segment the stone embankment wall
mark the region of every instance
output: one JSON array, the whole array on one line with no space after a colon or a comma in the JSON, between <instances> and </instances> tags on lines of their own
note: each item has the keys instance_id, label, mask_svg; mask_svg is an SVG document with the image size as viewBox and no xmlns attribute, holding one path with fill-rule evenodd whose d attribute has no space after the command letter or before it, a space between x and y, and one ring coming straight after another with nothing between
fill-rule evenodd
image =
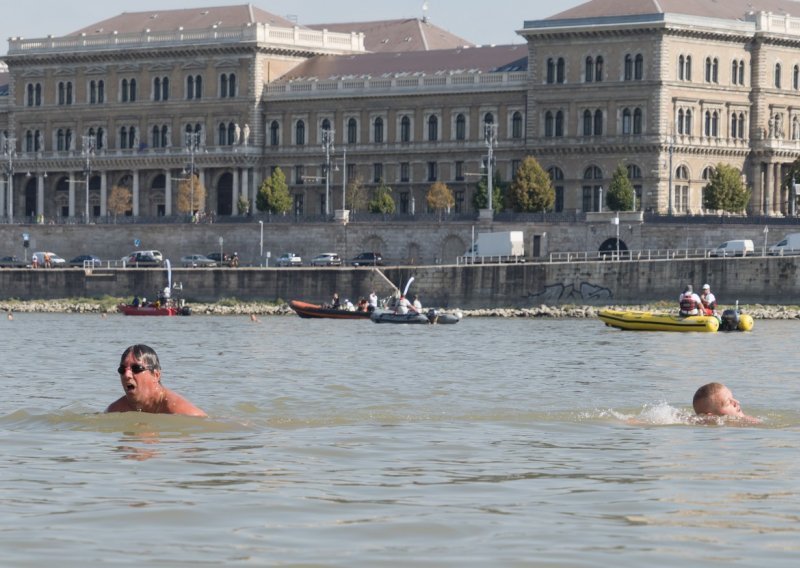
<instances>
[{"instance_id":1,"label":"stone embankment wall","mask_svg":"<svg viewBox=\"0 0 800 568\"><path fill-rule=\"evenodd\" d=\"M379 271L369 268L263 268L173 269L172 278L183 285L182 297L191 302L215 302L228 297L243 301L285 301L299 299L315 302L328 301L335 290L343 298L357 299L375 289L379 296L387 296L414 277L411 293L418 294L424 305L468 309L579 305L591 306L648 304L675 301L687 282L699 289L705 283L710 283L720 303L800 305L800 271L795 257L749 257L744 258L679 259L653 261L534 263L510 265L477 265L389 266ZM0 269L0 299L16 298L25 300L108 296L127 297L136 294L152 297L166 285L166 271L159 269L126 268L85 271L81 269Z\"/></svg>"}]
</instances>

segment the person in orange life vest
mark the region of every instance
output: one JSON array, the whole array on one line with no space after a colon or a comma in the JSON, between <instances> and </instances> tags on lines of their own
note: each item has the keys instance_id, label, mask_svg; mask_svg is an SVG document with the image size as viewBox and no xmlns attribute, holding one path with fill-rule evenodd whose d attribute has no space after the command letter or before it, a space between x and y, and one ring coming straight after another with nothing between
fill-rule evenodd
<instances>
[{"instance_id":1,"label":"person in orange life vest","mask_svg":"<svg viewBox=\"0 0 800 568\"><path fill-rule=\"evenodd\" d=\"M699 296L694 292L692 287L690 284L685 287L683 294L679 298L680 316L689 316L703 314L703 309L702 302Z\"/></svg>"},{"instance_id":2,"label":"person in orange life vest","mask_svg":"<svg viewBox=\"0 0 800 568\"><path fill-rule=\"evenodd\" d=\"M717 304L716 300L715 295L711 292L709 284L704 284L702 290L700 297L705 315L716 315Z\"/></svg>"}]
</instances>

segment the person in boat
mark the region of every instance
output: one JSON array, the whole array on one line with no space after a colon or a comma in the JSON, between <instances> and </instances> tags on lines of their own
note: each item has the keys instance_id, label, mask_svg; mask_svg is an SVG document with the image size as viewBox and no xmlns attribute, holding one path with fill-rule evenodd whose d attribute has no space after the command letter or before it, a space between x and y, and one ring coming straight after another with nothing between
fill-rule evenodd
<instances>
[{"instance_id":1,"label":"person in boat","mask_svg":"<svg viewBox=\"0 0 800 568\"><path fill-rule=\"evenodd\" d=\"M134 295L132 302L131 301L131 306L135 307L139 307L140 303L140 299L139 299L138 295Z\"/></svg>"},{"instance_id":2,"label":"person in boat","mask_svg":"<svg viewBox=\"0 0 800 568\"><path fill-rule=\"evenodd\" d=\"M334 292L331 302L331 307L334 309L340 309L341 307L341 303L339 297L338 292Z\"/></svg>"},{"instance_id":3,"label":"person in boat","mask_svg":"<svg viewBox=\"0 0 800 568\"><path fill-rule=\"evenodd\" d=\"M366 299L366 298L361 297L359 300L356 307L356 311L363 312L365 312L369 310L369 305Z\"/></svg>"},{"instance_id":4,"label":"person in boat","mask_svg":"<svg viewBox=\"0 0 800 568\"><path fill-rule=\"evenodd\" d=\"M711 292L710 285L706 283L704 284L701 292L700 297L705 315L717 315L717 302L714 294Z\"/></svg>"},{"instance_id":5,"label":"person in boat","mask_svg":"<svg viewBox=\"0 0 800 568\"><path fill-rule=\"evenodd\" d=\"M422 306L420 301L417 295L414 295L412 304L415 311L419 313L422 313Z\"/></svg>"},{"instance_id":6,"label":"person in boat","mask_svg":"<svg viewBox=\"0 0 800 568\"><path fill-rule=\"evenodd\" d=\"M108 406L106 413L135 411L162 414L175 414L206 417L206 413L180 395L162 385L161 380L161 369L159 359L155 351L147 345L139 344L126 348L121 357L118 372L123 389L126 393L120 398Z\"/></svg>"},{"instance_id":7,"label":"person in boat","mask_svg":"<svg viewBox=\"0 0 800 568\"><path fill-rule=\"evenodd\" d=\"M395 307L395 313L403 315L409 313L409 311L414 311L414 308L410 301L404 296L406 295L401 295L398 300Z\"/></svg>"},{"instance_id":8,"label":"person in boat","mask_svg":"<svg viewBox=\"0 0 800 568\"><path fill-rule=\"evenodd\" d=\"M679 312L681 316L692 316L704 313L701 299L693 290L692 285L688 284L679 298Z\"/></svg>"},{"instance_id":9,"label":"person in boat","mask_svg":"<svg viewBox=\"0 0 800 568\"><path fill-rule=\"evenodd\" d=\"M741 409L739 401L734 398L730 389L721 383L713 382L702 386L695 392L693 399L693 407L697 415L701 417L716 417L720 416L731 417L741 420L751 422L760 422L759 419L746 415Z\"/></svg>"},{"instance_id":10,"label":"person in boat","mask_svg":"<svg viewBox=\"0 0 800 568\"><path fill-rule=\"evenodd\" d=\"M355 307L349 299L345 299L343 306L345 310L350 311L355 311Z\"/></svg>"},{"instance_id":11,"label":"person in boat","mask_svg":"<svg viewBox=\"0 0 800 568\"><path fill-rule=\"evenodd\" d=\"M370 312L375 310L378 306L378 297L375 291L374 290L370 293L369 298L368 305L368 309Z\"/></svg>"}]
</instances>

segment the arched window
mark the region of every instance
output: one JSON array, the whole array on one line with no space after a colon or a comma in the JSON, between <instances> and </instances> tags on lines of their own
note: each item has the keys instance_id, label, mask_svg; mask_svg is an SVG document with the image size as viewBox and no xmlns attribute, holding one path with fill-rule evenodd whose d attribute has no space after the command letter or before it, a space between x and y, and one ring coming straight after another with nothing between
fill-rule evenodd
<instances>
[{"instance_id":1,"label":"arched window","mask_svg":"<svg viewBox=\"0 0 800 568\"><path fill-rule=\"evenodd\" d=\"M738 127L739 137L742 139L746 138L745 137L745 118L744 113L740 113L738 117Z\"/></svg>"},{"instance_id":2,"label":"arched window","mask_svg":"<svg viewBox=\"0 0 800 568\"><path fill-rule=\"evenodd\" d=\"M63 129L58 129L57 132L57 150L59 151L63 151L66 149L65 146L65 130Z\"/></svg>"},{"instance_id":3,"label":"arched window","mask_svg":"<svg viewBox=\"0 0 800 568\"><path fill-rule=\"evenodd\" d=\"M679 56L678 67L678 79L681 80L685 80L685 57L682 55Z\"/></svg>"},{"instance_id":4,"label":"arched window","mask_svg":"<svg viewBox=\"0 0 800 568\"><path fill-rule=\"evenodd\" d=\"M123 126L123 127L120 128L120 148L122 149L126 149L129 147L128 144L128 133L127 128Z\"/></svg>"},{"instance_id":5,"label":"arched window","mask_svg":"<svg viewBox=\"0 0 800 568\"><path fill-rule=\"evenodd\" d=\"M131 126L128 132L128 147L132 149L136 149L137 144L136 144L138 136L135 126Z\"/></svg>"},{"instance_id":6,"label":"arched window","mask_svg":"<svg viewBox=\"0 0 800 568\"><path fill-rule=\"evenodd\" d=\"M129 84L127 79L123 79L121 83L121 98L122 102L128 102L129 98Z\"/></svg>"},{"instance_id":7,"label":"arched window","mask_svg":"<svg viewBox=\"0 0 800 568\"><path fill-rule=\"evenodd\" d=\"M643 63L643 55L638 53L635 57L634 68L634 80L643 80L644 76Z\"/></svg>"},{"instance_id":8,"label":"arched window","mask_svg":"<svg viewBox=\"0 0 800 568\"><path fill-rule=\"evenodd\" d=\"M677 115L677 121L676 125L677 127L676 129L678 134L684 134L684 113L683 109L679 109Z\"/></svg>"},{"instance_id":9,"label":"arched window","mask_svg":"<svg viewBox=\"0 0 800 568\"><path fill-rule=\"evenodd\" d=\"M685 80L690 82L692 79L692 58L689 54L689 56L686 56L685 69Z\"/></svg>"},{"instance_id":10,"label":"arched window","mask_svg":"<svg viewBox=\"0 0 800 568\"><path fill-rule=\"evenodd\" d=\"M278 121L272 121L270 128L270 146L278 146L280 141L280 129Z\"/></svg>"},{"instance_id":11,"label":"arched window","mask_svg":"<svg viewBox=\"0 0 800 568\"><path fill-rule=\"evenodd\" d=\"M731 83L734 85L738 84L738 63L737 59L732 61L731 72Z\"/></svg>"},{"instance_id":12,"label":"arched window","mask_svg":"<svg viewBox=\"0 0 800 568\"><path fill-rule=\"evenodd\" d=\"M379 144L384 142L384 122L381 117L377 117L374 122L373 128L374 132L374 142Z\"/></svg>"},{"instance_id":13,"label":"arched window","mask_svg":"<svg viewBox=\"0 0 800 568\"><path fill-rule=\"evenodd\" d=\"M628 81L633 79L633 59L630 54L626 54L624 60L624 80ZM679 59L679 76L681 72L680 66L682 63L682 55Z\"/></svg>"},{"instance_id":14,"label":"arched window","mask_svg":"<svg viewBox=\"0 0 800 568\"><path fill-rule=\"evenodd\" d=\"M30 107L35 105L34 104L34 88L33 84L28 84L27 87L27 92L26 105Z\"/></svg>"},{"instance_id":15,"label":"arched window","mask_svg":"<svg viewBox=\"0 0 800 568\"><path fill-rule=\"evenodd\" d=\"M603 79L603 69L604 61L602 56L597 56L595 63L595 81L600 83Z\"/></svg>"},{"instance_id":16,"label":"arched window","mask_svg":"<svg viewBox=\"0 0 800 568\"><path fill-rule=\"evenodd\" d=\"M463 141L466 139L466 119L464 113L459 113L456 117L456 140Z\"/></svg>"},{"instance_id":17,"label":"arched window","mask_svg":"<svg viewBox=\"0 0 800 568\"><path fill-rule=\"evenodd\" d=\"M195 99L201 99L203 95L203 79L201 75L197 75L195 78Z\"/></svg>"},{"instance_id":18,"label":"arched window","mask_svg":"<svg viewBox=\"0 0 800 568\"><path fill-rule=\"evenodd\" d=\"M800 89L800 66L796 65L793 68L793 84L792 89L796 90Z\"/></svg>"},{"instance_id":19,"label":"arched window","mask_svg":"<svg viewBox=\"0 0 800 568\"><path fill-rule=\"evenodd\" d=\"M491 113L486 113L484 117L484 124L494 124L494 115Z\"/></svg>"},{"instance_id":20,"label":"arched window","mask_svg":"<svg viewBox=\"0 0 800 568\"><path fill-rule=\"evenodd\" d=\"M584 136L592 136L592 127L593 123L592 114L588 109L584 111L582 119L583 133Z\"/></svg>"},{"instance_id":21,"label":"arched window","mask_svg":"<svg viewBox=\"0 0 800 568\"><path fill-rule=\"evenodd\" d=\"M58 93L58 104L60 105L64 105L66 100L65 83L63 82L59 82L58 85L57 89Z\"/></svg>"},{"instance_id":22,"label":"arched window","mask_svg":"<svg viewBox=\"0 0 800 568\"><path fill-rule=\"evenodd\" d=\"M161 94L162 90L161 85L161 78L157 77L154 80L154 100L157 101L161 100Z\"/></svg>"},{"instance_id":23,"label":"arched window","mask_svg":"<svg viewBox=\"0 0 800 568\"><path fill-rule=\"evenodd\" d=\"M545 134L544 132L545 137L552 137L554 133L554 119L553 114L550 110L545 113Z\"/></svg>"},{"instance_id":24,"label":"arched window","mask_svg":"<svg viewBox=\"0 0 800 568\"><path fill-rule=\"evenodd\" d=\"M169 127L166 125L162 125L161 130L161 146L166 148L170 146L169 133Z\"/></svg>"},{"instance_id":25,"label":"arched window","mask_svg":"<svg viewBox=\"0 0 800 568\"><path fill-rule=\"evenodd\" d=\"M327 131L331 130L331 123L329 119L326 118L322 120L321 125L321 132ZM320 138L322 138L322 134L320 134Z\"/></svg>"},{"instance_id":26,"label":"arched window","mask_svg":"<svg viewBox=\"0 0 800 568\"><path fill-rule=\"evenodd\" d=\"M236 140L236 124L230 121L227 128L227 145L231 145L235 144Z\"/></svg>"},{"instance_id":27,"label":"arched window","mask_svg":"<svg viewBox=\"0 0 800 568\"><path fill-rule=\"evenodd\" d=\"M688 135L692 134L693 127L692 120L692 111L688 109L686 111L685 117L684 130L684 134Z\"/></svg>"},{"instance_id":28,"label":"arched window","mask_svg":"<svg viewBox=\"0 0 800 568\"><path fill-rule=\"evenodd\" d=\"M515 111L512 116L512 138L517 139L522 138L522 117L521 112Z\"/></svg>"},{"instance_id":29,"label":"arched window","mask_svg":"<svg viewBox=\"0 0 800 568\"><path fill-rule=\"evenodd\" d=\"M401 126L400 130L401 136L401 142L406 143L410 142L411 138L411 123L410 118L406 115L404 115L401 120Z\"/></svg>"},{"instance_id":30,"label":"arched window","mask_svg":"<svg viewBox=\"0 0 800 568\"><path fill-rule=\"evenodd\" d=\"M431 115L428 120L428 141L438 141L438 119L436 115Z\"/></svg>"},{"instance_id":31,"label":"arched window","mask_svg":"<svg viewBox=\"0 0 800 568\"><path fill-rule=\"evenodd\" d=\"M745 82L745 63L742 59L739 63L739 84L744 86Z\"/></svg>"},{"instance_id":32,"label":"arched window","mask_svg":"<svg viewBox=\"0 0 800 568\"><path fill-rule=\"evenodd\" d=\"M236 78L235 74L231 73L229 74L222 74L220 77L220 98L232 98L236 96Z\"/></svg>"},{"instance_id":33,"label":"arched window","mask_svg":"<svg viewBox=\"0 0 800 568\"><path fill-rule=\"evenodd\" d=\"M187 77L187 83L186 87L187 97L190 100L194 98L194 77L190 75L190 76Z\"/></svg>"},{"instance_id":34,"label":"arched window","mask_svg":"<svg viewBox=\"0 0 800 568\"><path fill-rule=\"evenodd\" d=\"M224 123L220 123L218 129L218 145L222 146L227 145L227 125Z\"/></svg>"},{"instance_id":35,"label":"arched window","mask_svg":"<svg viewBox=\"0 0 800 568\"><path fill-rule=\"evenodd\" d=\"M629 108L625 108L623 111L622 120L622 134L632 134L632 114Z\"/></svg>"},{"instance_id":36,"label":"arched window","mask_svg":"<svg viewBox=\"0 0 800 568\"><path fill-rule=\"evenodd\" d=\"M781 65L780 63L776 63L774 71L774 85L776 89L780 89L781 87Z\"/></svg>"},{"instance_id":37,"label":"arched window","mask_svg":"<svg viewBox=\"0 0 800 568\"><path fill-rule=\"evenodd\" d=\"M95 145L97 150L101 150L104 148L105 134L103 127L98 127Z\"/></svg>"},{"instance_id":38,"label":"arched window","mask_svg":"<svg viewBox=\"0 0 800 568\"><path fill-rule=\"evenodd\" d=\"M643 130L643 114L641 108L634 108L633 119L633 134L636 135L642 134Z\"/></svg>"},{"instance_id":39,"label":"arched window","mask_svg":"<svg viewBox=\"0 0 800 568\"><path fill-rule=\"evenodd\" d=\"M584 78L585 82L592 82L594 78L594 72L595 68L593 59L591 56L587 56L585 62L585 76Z\"/></svg>"},{"instance_id":40,"label":"arched window","mask_svg":"<svg viewBox=\"0 0 800 568\"><path fill-rule=\"evenodd\" d=\"M564 115L562 111L557 111L555 119L555 136L560 137L564 135Z\"/></svg>"},{"instance_id":41,"label":"arched window","mask_svg":"<svg viewBox=\"0 0 800 568\"><path fill-rule=\"evenodd\" d=\"M546 66L546 81L549 85L555 83L555 63L552 58L548 58Z\"/></svg>"},{"instance_id":42,"label":"arched window","mask_svg":"<svg viewBox=\"0 0 800 568\"><path fill-rule=\"evenodd\" d=\"M584 170L582 190L582 206L584 211L601 211L603 195L601 182L602 178L602 172L598 166L590 166Z\"/></svg>"},{"instance_id":43,"label":"arched window","mask_svg":"<svg viewBox=\"0 0 800 568\"><path fill-rule=\"evenodd\" d=\"M305 124L303 120L299 120L296 122L295 139L295 145L305 145Z\"/></svg>"},{"instance_id":44,"label":"arched window","mask_svg":"<svg viewBox=\"0 0 800 568\"><path fill-rule=\"evenodd\" d=\"M556 82L562 85L565 81L565 62L564 58L558 58L556 72Z\"/></svg>"},{"instance_id":45,"label":"arched window","mask_svg":"<svg viewBox=\"0 0 800 568\"><path fill-rule=\"evenodd\" d=\"M736 114L732 112L731 117L730 127L730 131L729 138L737 138L738 128L738 123Z\"/></svg>"},{"instance_id":46,"label":"arched window","mask_svg":"<svg viewBox=\"0 0 800 568\"><path fill-rule=\"evenodd\" d=\"M564 187L563 183L564 177L563 171L557 167L551 167L547 171L555 191L555 195L554 212L563 212L564 208Z\"/></svg>"},{"instance_id":47,"label":"arched window","mask_svg":"<svg viewBox=\"0 0 800 568\"><path fill-rule=\"evenodd\" d=\"M70 106L73 102L73 85L71 81L70 81L66 83L66 104Z\"/></svg>"},{"instance_id":48,"label":"arched window","mask_svg":"<svg viewBox=\"0 0 800 568\"><path fill-rule=\"evenodd\" d=\"M158 126L153 126L152 129L151 143L152 147L157 148L161 147L161 139L160 130Z\"/></svg>"},{"instance_id":49,"label":"arched window","mask_svg":"<svg viewBox=\"0 0 800 568\"><path fill-rule=\"evenodd\" d=\"M603 133L603 112L599 109L595 111L594 118L594 136L601 136Z\"/></svg>"},{"instance_id":50,"label":"arched window","mask_svg":"<svg viewBox=\"0 0 800 568\"><path fill-rule=\"evenodd\" d=\"M348 135L348 144L356 144L358 140L357 135L357 122L355 118L350 118L348 121L348 129L347 127Z\"/></svg>"}]
</instances>

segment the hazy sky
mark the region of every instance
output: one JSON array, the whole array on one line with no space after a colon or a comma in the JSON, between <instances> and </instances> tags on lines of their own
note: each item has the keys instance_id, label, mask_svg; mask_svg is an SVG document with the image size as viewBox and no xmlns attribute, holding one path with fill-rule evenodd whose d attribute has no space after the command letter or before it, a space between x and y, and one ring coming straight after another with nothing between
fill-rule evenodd
<instances>
[{"instance_id":1,"label":"hazy sky","mask_svg":"<svg viewBox=\"0 0 800 568\"><path fill-rule=\"evenodd\" d=\"M82 0L75 2L60 0L30 0L21 4L5 5L0 18L0 55L8 52L8 37L38 38L50 35L61 36L121 13L211 6L251 4L280 16L294 15L299 24L350 21L365 21L423 16L423 0L250 0L125 0ZM515 34L515 30L522 28L524 21L544 18L582 3L587 0L492 0L488 2L476 0L427 0L427 15L431 22L476 44L498 44L521 43L521 37Z\"/></svg>"}]
</instances>

